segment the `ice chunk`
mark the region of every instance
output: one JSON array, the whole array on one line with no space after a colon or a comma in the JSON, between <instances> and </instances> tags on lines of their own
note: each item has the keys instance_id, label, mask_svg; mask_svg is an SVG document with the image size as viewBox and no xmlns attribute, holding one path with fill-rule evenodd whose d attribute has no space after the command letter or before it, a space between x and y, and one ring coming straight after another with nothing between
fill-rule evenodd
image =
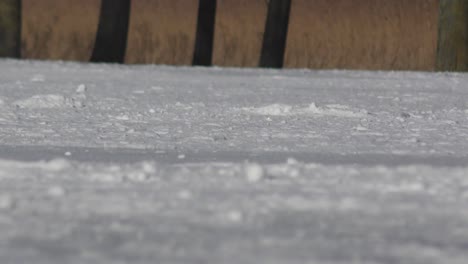
<instances>
[{"instance_id":1,"label":"ice chunk","mask_svg":"<svg viewBox=\"0 0 468 264\"><path fill-rule=\"evenodd\" d=\"M247 181L253 183L261 181L264 177L265 171L264 173L264 168L260 165L256 163L250 163L245 165L245 173Z\"/></svg>"},{"instance_id":2,"label":"ice chunk","mask_svg":"<svg viewBox=\"0 0 468 264\"><path fill-rule=\"evenodd\" d=\"M67 102L66 98L62 95L54 94L46 94L44 95L35 95L29 98L21 100L18 100L13 103L16 107L20 108L31 109L39 109L43 108L47 109L52 108L62 108L67 107Z\"/></svg>"}]
</instances>

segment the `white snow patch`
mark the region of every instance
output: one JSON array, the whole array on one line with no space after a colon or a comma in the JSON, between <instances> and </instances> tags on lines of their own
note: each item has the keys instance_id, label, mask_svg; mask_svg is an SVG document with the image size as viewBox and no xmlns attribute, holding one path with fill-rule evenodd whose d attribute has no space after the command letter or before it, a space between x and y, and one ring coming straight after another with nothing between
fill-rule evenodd
<instances>
[{"instance_id":1,"label":"white snow patch","mask_svg":"<svg viewBox=\"0 0 468 264\"><path fill-rule=\"evenodd\" d=\"M14 113L11 109L7 107L6 101L1 96L0 98L0 122L5 123L11 123L11 121L16 119L16 115Z\"/></svg>"},{"instance_id":2,"label":"white snow patch","mask_svg":"<svg viewBox=\"0 0 468 264\"><path fill-rule=\"evenodd\" d=\"M228 220L235 223L240 222L242 221L244 217L242 212L238 210L231 210L227 212L226 216Z\"/></svg>"},{"instance_id":3,"label":"white snow patch","mask_svg":"<svg viewBox=\"0 0 468 264\"><path fill-rule=\"evenodd\" d=\"M13 208L14 206L14 201L11 195L5 194L1 195L0 196L0 210L9 210Z\"/></svg>"},{"instance_id":4,"label":"white snow patch","mask_svg":"<svg viewBox=\"0 0 468 264\"><path fill-rule=\"evenodd\" d=\"M84 84L80 84L77 88L75 92L71 97L67 97L63 95L59 94L43 94L35 95L29 98L23 99L18 100L13 102L13 105L19 108L28 109L43 109L66 108L70 107L77 108L82 108L86 106L87 94L86 96L87 89Z\"/></svg>"},{"instance_id":5,"label":"white snow patch","mask_svg":"<svg viewBox=\"0 0 468 264\"><path fill-rule=\"evenodd\" d=\"M192 192L188 190L181 190L177 195L178 198L182 200L190 200L193 196Z\"/></svg>"},{"instance_id":6,"label":"white snow patch","mask_svg":"<svg viewBox=\"0 0 468 264\"><path fill-rule=\"evenodd\" d=\"M47 194L51 197L58 198L63 197L66 193L65 189L61 186L57 185L53 186L52 186L47 190Z\"/></svg>"},{"instance_id":7,"label":"white snow patch","mask_svg":"<svg viewBox=\"0 0 468 264\"><path fill-rule=\"evenodd\" d=\"M44 75L40 74L35 74L37 75L33 75L31 79L31 82L44 82L46 79Z\"/></svg>"},{"instance_id":8,"label":"white snow patch","mask_svg":"<svg viewBox=\"0 0 468 264\"><path fill-rule=\"evenodd\" d=\"M16 107L28 109L38 109L45 108L43 109L60 108L64 108L69 106L68 100L67 100L65 96L56 94L48 94L44 95L35 95L29 98L21 100L18 100L13 103Z\"/></svg>"},{"instance_id":9,"label":"white snow patch","mask_svg":"<svg viewBox=\"0 0 468 264\"><path fill-rule=\"evenodd\" d=\"M292 110L293 110L293 107L289 105L279 104L273 104L267 106L256 108L247 108L246 110L256 114L263 115L279 116L290 115Z\"/></svg>"},{"instance_id":10,"label":"white snow patch","mask_svg":"<svg viewBox=\"0 0 468 264\"><path fill-rule=\"evenodd\" d=\"M359 118L364 117L368 114L366 110L352 110L349 106L333 104L324 106L325 107L318 107L315 103L311 103L308 108L302 109L303 112L307 114L311 114L329 116L343 117L354 118Z\"/></svg>"},{"instance_id":11,"label":"white snow patch","mask_svg":"<svg viewBox=\"0 0 468 264\"><path fill-rule=\"evenodd\" d=\"M153 91L162 91L165 89L163 87L159 86L152 86L150 89Z\"/></svg>"},{"instance_id":12,"label":"white snow patch","mask_svg":"<svg viewBox=\"0 0 468 264\"><path fill-rule=\"evenodd\" d=\"M86 92L87 90L87 88L85 84L82 84L78 85L78 86L76 90L76 93L80 93L81 94Z\"/></svg>"},{"instance_id":13,"label":"white snow patch","mask_svg":"<svg viewBox=\"0 0 468 264\"><path fill-rule=\"evenodd\" d=\"M330 203L327 201L314 200L314 201L301 196L295 195L296 196L289 197L285 199L285 204L287 204L289 208L299 211L306 211L316 209L327 209L331 207Z\"/></svg>"},{"instance_id":14,"label":"white snow patch","mask_svg":"<svg viewBox=\"0 0 468 264\"><path fill-rule=\"evenodd\" d=\"M139 168L134 169L130 169L125 173L124 171L124 179L129 181L136 182L144 182L150 180L151 176L155 174L156 172L156 165L150 162L144 162L140 164Z\"/></svg>"},{"instance_id":15,"label":"white snow patch","mask_svg":"<svg viewBox=\"0 0 468 264\"><path fill-rule=\"evenodd\" d=\"M65 170L71 167L71 163L65 159L63 159L57 158L59 159L54 159L48 162L40 162L39 165L43 168L50 171L57 171L57 172Z\"/></svg>"},{"instance_id":16,"label":"white snow patch","mask_svg":"<svg viewBox=\"0 0 468 264\"><path fill-rule=\"evenodd\" d=\"M22 175L15 172L19 171L29 170L36 173L36 175L40 175L41 173L49 175L57 173L57 174L71 168L71 163L64 159L54 159L49 161L27 162L7 160L0 160L0 179L6 178L10 178Z\"/></svg>"},{"instance_id":17,"label":"white snow patch","mask_svg":"<svg viewBox=\"0 0 468 264\"><path fill-rule=\"evenodd\" d=\"M256 163L250 163L245 165L245 173L247 181L254 183L261 181L263 178L265 173L263 167L260 165Z\"/></svg>"},{"instance_id":18,"label":"white snow patch","mask_svg":"<svg viewBox=\"0 0 468 264\"><path fill-rule=\"evenodd\" d=\"M289 157L286 162L287 165L296 165L300 163L295 159L291 157Z\"/></svg>"},{"instance_id":19,"label":"white snow patch","mask_svg":"<svg viewBox=\"0 0 468 264\"><path fill-rule=\"evenodd\" d=\"M322 107L318 107L315 103L311 103L308 107L294 107L290 105L282 104L273 104L261 107L257 107L243 108L243 110L257 115L276 116L306 115L327 116L343 117L352 118L359 118L366 117L369 113L365 110L358 110L352 109L348 106L335 104L326 105Z\"/></svg>"},{"instance_id":20,"label":"white snow patch","mask_svg":"<svg viewBox=\"0 0 468 264\"><path fill-rule=\"evenodd\" d=\"M129 116L125 114L123 114L116 116L115 119L118 120L122 121L126 121L130 120L130 117Z\"/></svg>"},{"instance_id":21,"label":"white snow patch","mask_svg":"<svg viewBox=\"0 0 468 264\"><path fill-rule=\"evenodd\" d=\"M87 94L86 96L87 89L86 85L82 84L79 84L74 94L71 99L71 103L72 107L77 108L82 108L86 107Z\"/></svg>"}]
</instances>

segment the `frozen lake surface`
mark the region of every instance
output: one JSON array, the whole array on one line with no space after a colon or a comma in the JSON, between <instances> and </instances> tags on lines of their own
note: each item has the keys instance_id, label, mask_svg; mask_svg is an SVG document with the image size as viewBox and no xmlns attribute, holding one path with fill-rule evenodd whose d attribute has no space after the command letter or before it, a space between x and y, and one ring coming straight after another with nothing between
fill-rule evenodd
<instances>
[{"instance_id":1,"label":"frozen lake surface","mask_svg":"<svg viewBox=\"0 0 468 264\"><path fill-rule=\"evenodd\" d=\"M152 66L126 66L4 60L0 60L0 263L296 263L467 263L468 252L468 75L441 73L235 69Z\"/></svg>"}]
</instances>

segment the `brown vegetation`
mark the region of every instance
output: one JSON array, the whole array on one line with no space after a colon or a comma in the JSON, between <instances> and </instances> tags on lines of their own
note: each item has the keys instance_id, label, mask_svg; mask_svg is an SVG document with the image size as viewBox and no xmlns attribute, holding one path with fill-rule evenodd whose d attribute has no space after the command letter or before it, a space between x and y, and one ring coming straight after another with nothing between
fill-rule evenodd
<instances>
[{"instance_id":1,"label":"brown vegetation","mask_svg":"<svg viewBox=\"0 0 468 264\"><path fill-rule=\"evenodd\" d=\"M191 64L194 47L198 1L189 0L134 0L132 4L128 45L126 60L127 63L153 63L162 64L185 65Z\"/></svg>"},{"instance_id":2,"label":"brown vegetation","mask_svg":"<svg viewBox=\"0 0 468 264\"><path fill-rule=\"evenodd\" d=\"M266 18L267 6L266 0L218 0L218 8L215 32L214 51L213 64L223 66L231 66L254 67L258 66L263 36L264 27Z\"/></svg>"},{"instance_id":3,"label":"brown vegetation","mask_svg":"<svg viewBox=\"0 0 468 264\"><path fill-rule=\"evenodd\" d=\"M285 59L285 67L332 68L416 70L434 70L437 39L438 0L298 0L294 0L291 12L290 28Z\"/></svg>"},{"instance_id":4,"label":"brown vegetation","mask_svg":"<svg viewBox=\"0 0 468 264\"><path fill-rule=\"evenodd\" d=\"M51 59L87 61L90 57L94 43L95 35L97 28L100 0L23 0L22 46L22 56L26 58L41 59Z\"/></svg>"},{"instance_id":5,"label":"brown vegetation","mask_svg":"<svg viewBox=\"0 0 468 264\"><path fill-rule=\"evenodd\" d=\"M438 0L293 0L285 60L285 67L378 69L434 70L437 39ZM85 61L89 59L94 41L98 19L100 0L24 0L22 55L27 58L77 60ZM190 64L194 48L195 28L198 0L133 0L126 63ZM259 58L266 13L266 0L219 0L214 46L213 64L225 66L257 66Z\"/></svg>"},{"instance_id":6,"label":"brown vegetation","mask_svg":"<svg viewBox=\"0 0 468 264\"><path fill-rule=\"evenodd\" d=\"M21 14L21 2L18 0L2 0L0 3L0 57L13 57L17 58L20 57L20 48L19 48L21 40L20 32Z\"/></svg>"}]
</instances>

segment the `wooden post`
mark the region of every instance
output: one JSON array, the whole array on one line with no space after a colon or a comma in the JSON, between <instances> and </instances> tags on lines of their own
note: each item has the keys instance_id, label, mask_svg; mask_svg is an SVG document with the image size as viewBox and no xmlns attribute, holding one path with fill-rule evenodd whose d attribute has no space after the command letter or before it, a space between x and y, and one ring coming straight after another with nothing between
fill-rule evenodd
<instances>
[{"instance_id":1,"label":"wooden post","mask_svg":"<svg viewBox=\"0 0 468 264\"><path fill-rule=\"evenodd\" d=\"M95 44L91 59L92 62L123 63L125 58L125 53L127 45L128 28L130 13L130 0L102 0L101 5L99 24L95 42Z\"/></svg>"},{"instance_id":2,"label":"wooden post","mask_svg":"<svg viewBox=\"0 0 468 264\"><path fill-rule=\"evenodd\" d=\"M264 35L262 50L260 61L260 67L273 68L282 68L283 65L289 21L291 2L291 0L269 0L268 7L268 12Z\"/></svg>"},{"instance_id":3,"label":"wooden post","mask_svg":"<svg viewBox=\"0 0 468 264\"><path fill-rule=\"evenodd\" d=\"M437 50L436 67L436 71L468 71L468 0L440 0L439 15L438 44Z\"/></svg>"},{"instance_id":4,"label":"wooden post","mask_svg":"<svg viewBox=\"0 0 468 264\"><path fill-rule=\"evenodd\" d=\"M0 3L0 57L4 57L21 58L21 0L1 0Z\"/></svg>"},{"instance_id":5,"label":"wooden post","mask_svg":"<svg viewBox=\"0 0 468 264\"><path fill-rule=\"evenodd\" d=\"M199 0L199 4L197 24L196 39L193 60L193 65L202 66L211 66L212 64L213 44L216 13L216 0Z\"/></svg>"}]
</instances>

